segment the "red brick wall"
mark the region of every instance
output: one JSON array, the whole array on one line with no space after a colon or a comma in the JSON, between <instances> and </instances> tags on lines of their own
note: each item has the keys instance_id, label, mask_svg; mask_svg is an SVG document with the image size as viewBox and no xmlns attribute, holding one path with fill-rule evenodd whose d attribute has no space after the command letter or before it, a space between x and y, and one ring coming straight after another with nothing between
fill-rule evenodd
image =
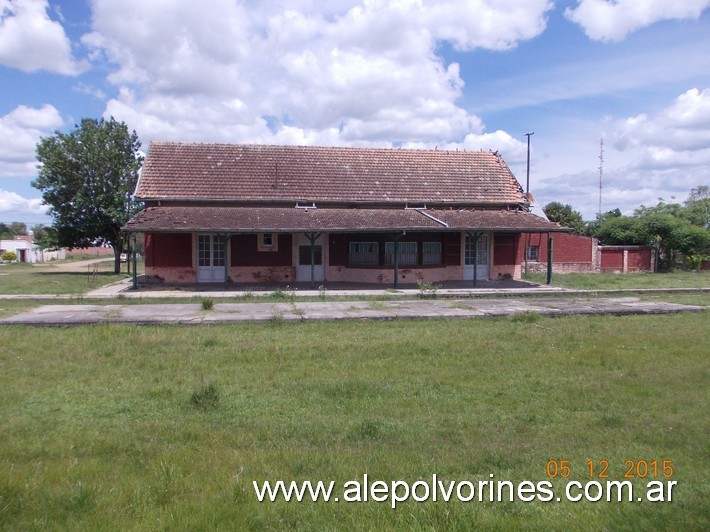
<instances>
[{"instance_id":1,"label":"red brick wall","mask_svg":"<svg viewBox=\"0 0 710 532\"><path fill-rule=\"evenodd\" d=\"M71 257L84 255L99 256L114 256L114 251L112 247L94 246L93 247L81 248L66 249L66 257Z\"/></svg>"},{"instance_id":2,"label":"red brick wall","mask_svg":"<svg viewBox=\"0 0 710 532\"><path fill-rule=\"evenodd\" d=\"M627 257L626 272L653 271L653 253L652 248L648 247L624 246L601 246L600 251L601 257L600 264L601 271L615 271L622 272L624 268L624 253L627 252Z\"/></svg>"},{"instance_id":3,"label":"red brick wall","mask_svg":"<svg viewBox=\"0 0 710 532\"><path fill-rule=\"evenodd\" d=\"M461 233L444 233L443 238L443 261L446 266L457 266L461 264Z\"/></svg>"},{"instance_id":4,"label":"red brick wall","mask_svg":"<svg viewBox=\"0 0 710 532\"><path fill-rule=\"evenodd\" d=\"M553 264L560 263L584 263L593 261L592 252L592 238L584 236L565 233L553 233ZM539 262L547 262L547 233L543 234L530 234L529 246L539 246ZM525 243L525 235L522 236L520 244L524 251Z\"/></svg>"},{"instance_id":5,"label":"red brick wall","mask_svg":"<svg viewBox=\"0 0 710 532\"><path fill-rule=\"evenodd\" d=\"M645 271L649 270L651 265L652 253L650 248L637 249L629 250L628 255L628 262L627 267L629 271Z\"/></svg>"},{"instance_id":6,"label":"red brick wall","mask_svg":"<svg viewBox=\"0 0 710 532\"><path fill-rule=\"evenodd\" d=\"M512 265L516 264L516 259L518 255L518 248L520 235L509 233L496 233L494 236L493 251L493 265Z\"/></svg>"},{"instance_id":7,"label":"red brick wall","mask_svg":"<svg viewBox=\"0 0 710 532\"><path fill-rule=\"evenodd\" d=\"M338 233L339 234L331 234L329 244L329 266L348 266L348 239L347 235Z\"/></svg>"},{"instance_id":8,"label":"red brick wall","mask_svg":"<svg viewBox=\"0 0 710 532\"><path fill-rule=\"evenodd\" d=\"M621 270L623 267L623 249L604 249L601 254L601 270L612 270L617 269Z\"/></svg>"},{"instance_id":9,"label":"red brick wall","mask_svg":"<svg viewBox=\"0 0 710 532\"><path fill-rule=\"evenodd\" d=\"M595 240L590 237L565 233L553 233L553 263L554 271L561 273L596 271L597 266L594 254ZM528 262L528 271L532 272L545 271L547 267L548 245L548 234L530 233L528 246L538 246L538 262ZM526 234L521 234L517 248L520 262L524 265L525 259L524 251L526 244Z\"/></svg>"},{"instance_id":10,"label":"red brick wall","mask_svg":"<svg viewBox=\"0 0 710 532\"><path fill-rule=\"evenodd\" d=\"M273 236L278 237L278 245L276 251L259 251L257 246L258 242L258 234L242 234L238 235L233 235L230 240L231 244L231 266L268 266L272 267L281 266L292 266L292 238L291 234L276 234Z\"/></svg>"},{"instance_id":11,"label":"red brick wall","mask_svg":"<svg viewBox=\"0 0 710 532\"><path fill-rule=\"evenodd\" d=\"M148 267L192 267L192 235L188 233L147 233L145 237L145 265Z\"/></svg>"}]
</instances>

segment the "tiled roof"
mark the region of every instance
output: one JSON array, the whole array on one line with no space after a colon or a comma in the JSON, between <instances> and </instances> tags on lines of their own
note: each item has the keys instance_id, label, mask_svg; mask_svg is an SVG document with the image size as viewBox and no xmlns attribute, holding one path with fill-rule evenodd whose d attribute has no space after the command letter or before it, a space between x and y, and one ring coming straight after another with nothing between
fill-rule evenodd
<instances>
[{"instance_id":1,"label":"tiled roof","mask_svg":"<svg viewBox=\"0 0 710 532\"><path fill-rule=\"evenodd\" d=\"M430 210L398 209L350 209L346 208L328 209L270 208L214 206L164 206L147 208L136 215L124 226L124 230L135 232L191 232L196 231L229 233L248 232L300 232L317 231L338 232L407 230L412 231L429 231L492 230L514 232L542 232L567 230L528 212L500 210Z\"/></svg>"},{"instance_id":2,"label":"tiled roof","mask_svg":"<svg viewBox=\"0 0 710 532\"><path fill-rule=\"evenodd\" d=\"M475 205L497 205L527 203L520 185L498 154L489 152L337 147L320 147L152 142L135 192L139 199L225 201L260 201L283 202L302 200L334 203L375 202L406 202L435 204L448 203Z\"/></svg>"}]
</instances>

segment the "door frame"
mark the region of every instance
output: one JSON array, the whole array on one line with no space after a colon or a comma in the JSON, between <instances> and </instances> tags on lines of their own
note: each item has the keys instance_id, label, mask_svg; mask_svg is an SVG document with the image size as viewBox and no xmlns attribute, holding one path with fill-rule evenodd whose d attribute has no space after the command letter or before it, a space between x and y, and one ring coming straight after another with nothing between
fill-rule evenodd
<instances>
[{"instance_id":1,"label":"door frame","mask_svg":"<svg viewBox=\"0 0 710 532\"><path fill-rule=\"evenodd\" d=\"M463 250L462 256L463 274L463 280L473 280L474 282L478 280L488 280L490 275L492 251L491 247L493 239L493 234L488 232L463 232L462 248ZM475 279L474 278L474 268L473 264L466 264L467 260L467 243L477 234L478 242L478 258L475 270ZM486 251L481 255L480 251Z\"/></svg>"},{"instance_id":2,"label":"door frame","mask_svg":"<svg viewBox=\"0 0 710 532\"><path fill-rule=\"evenodd\" d=\"M227 278L227 236L215 233L196 233L196 279L197 283L223 283ZM202 251L201 244L207 236L209 239L208 250L208 257L202 257ZM209 258L209 265L201 265L202 259Z\"/></svg>"},{"instance_id":3,"label":"door frame","mask_svg":"<svg viewBox=\"0 0 710 532\"><path fill-rule=\"evenodd\" d=\"M294 257L296 272L296 282L323 282L325 279L325 245L326 239L324 233L299 233L294 240L295 242L295 250ZM312 245L321 248L321 259L320 264L311 264L309 259L308 264L301 264L301 247L311 248Z\"/></svg>"}]
</instances>

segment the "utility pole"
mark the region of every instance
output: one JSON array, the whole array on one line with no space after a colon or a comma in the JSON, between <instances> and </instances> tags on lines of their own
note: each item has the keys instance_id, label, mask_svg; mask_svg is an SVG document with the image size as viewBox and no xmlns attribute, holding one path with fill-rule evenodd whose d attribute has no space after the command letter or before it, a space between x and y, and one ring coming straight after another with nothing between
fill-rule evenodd
<instances>
[{"instance_id":1,"label":"utility pole","mask_svg":"<svg viewBox=\"0 0 710 532\"><path fill-rule=\"evenodd\" d=\"M530 132L523 135L527 137L527 163L526 186L526 195L529 195L530 189L529 185L530 177L530 138L535 132ZM529 196L528 199L529 202Z\"/></svg>"},{"instance_id":2,"label":"utility pole","mask_svg":"<svg viewBox=\"0 0 710 532\"><path fill-rule=\"evenodd\" d=\"M527 138L527 162L526 185L526 198L529 204L530 202L530 138L535 132L530 132L525 134ZM524 254L524 273L527 274L528 272L528 250L530 246L530 233L526 233L525 247Z\"/></svg>"}]
</instances>

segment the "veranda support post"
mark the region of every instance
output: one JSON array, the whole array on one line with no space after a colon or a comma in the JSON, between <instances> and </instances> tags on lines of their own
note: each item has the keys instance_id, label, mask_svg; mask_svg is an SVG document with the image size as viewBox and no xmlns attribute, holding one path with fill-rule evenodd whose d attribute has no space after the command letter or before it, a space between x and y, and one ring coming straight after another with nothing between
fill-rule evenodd
<instances>
[{"instance_id":1,"label":"veranda support post","mask_svg":"<svg viewBox=\"0 0 710 532\"><path fill-rule=\"evenodd\" d=\"M131 252L132 270L132 288L137 290L137 270L136 266L137 260L136 256L137 250L137 240L136 233L132 233L131 243L132 253Z\"/></svg>"},{"instance_id":2,"label":"veranda support post","mask_svg":"<svg viewBox=\"0 0 710 532\"><path fill-rule=\"evenodd\" d=\"M316 240L320 237L321 233L305 233L305 235L308 240L310 244L310 287L311 289L315 288L315 246Z\"/></svg>"},{"instance_id":3,"label":"veranda support post","mask_svg":"<svg viewBox=\"0 0 710 532\"><path fill-rule=\"evenodd\" d=\"M552 233L547 233L547 284L551 284L552 282Z\"/></svg>"},{"instance_id":4,"label":"veranda support post","mask_svg":"<svg viewBox=\"0 0 710 532\"><path fill-rule=\"evenodd\" d=\"M478 241L482 233L476 232L472 233L467 231L468 236L472 239L473 243L473 287L477 287L477 274L478 252Z\"/></svg>"}]
</instances>

